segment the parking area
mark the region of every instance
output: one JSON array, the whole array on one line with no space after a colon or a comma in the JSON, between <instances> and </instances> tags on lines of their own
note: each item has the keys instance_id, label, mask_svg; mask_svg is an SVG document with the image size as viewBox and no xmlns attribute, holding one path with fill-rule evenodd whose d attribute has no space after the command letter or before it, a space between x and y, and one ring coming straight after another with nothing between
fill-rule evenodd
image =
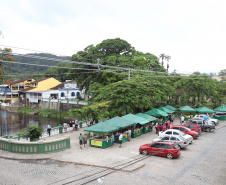
<instances>
[{"instance_id":1,"label":"parking area","mask_svg":"<svg viewBox=\"0 0 226 185\"><path fill-rule=\"evenodd\" d=\"M139 147L145 143L149 143L158 135L153 132L145 134L133 139L129 142L123 143L122 148L117 144L112 148L108 148L104 149L92 147L87 147L80 150L78 139L80 132L84 133L82 128L80 131L64 134L71 137L71 148L64 151L52 154L26 155L22 154L16 154L0 151L0 155L2 158L6 157L10 159L26 159L13 161L0 159L0 163L4 172L2 174L6 184L9 182L18 182L17 184L29 184L29 182L39 182L39 184L62 184L64 178L69 179L77 174L82 178L83 175L89 176L90 172L94 172L102 169L102 171L121 163L127 163L131 160L143 156L137 152ZM164 157L151 156L121 170L112 170L109 174L104 177L103 184L179 184L226 184L226 156L226 147L225 143L226 137L226 121L222 122L216 126L216 131L204 132L199 138L194 140L193 144L189 145L186 149L182 149L180 157L176 159L170 160ZM75 179L70 184L78 184ZM96 180L88 184L97 184ZM176 120L174 124L179 124L179 120ZM27 159L35 159L32 162ZM7 180L6 176L10 177L9 181ZM36 160L38 159L46 159L44 160ZM22 180L20 179L26 177Z\"/></svg>"}]
</instances>

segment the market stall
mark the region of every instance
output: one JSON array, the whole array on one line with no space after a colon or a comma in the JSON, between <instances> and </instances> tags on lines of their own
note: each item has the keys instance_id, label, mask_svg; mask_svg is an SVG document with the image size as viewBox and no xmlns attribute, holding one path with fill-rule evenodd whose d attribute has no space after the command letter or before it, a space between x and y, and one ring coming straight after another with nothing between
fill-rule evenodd
<instances>
[{"instance_id":1,"label":"market stall","mask_svg":"<svg viewBox=\"0 0 226 185\"><path fill-rule=\"evenodd\" d=\"M214 118L220 120L226 120L226 116L224 115L223 115L225 112L226 114L226 104L225 106L224 104L214 109L215 112L216 110L216 113L220 112L218 113L223 113L223 114L218 114L214 115Z\"/></svg>"},{"instance_id":2,"label":"market stall","mask_svg":"<svg viewBox=\"0 0 226 185\"><path fill-rule=\"evenodd\" d=\"M109 125L108 124L104 122L101 122L85 129L83 130L86 131L95 133L95 136L89 138L89 146L102 148L106 148L110 146L112 146L111 133L112 133L119 130L117 127Z\"/></svg>"},{"instance_id":3,"label":"market stall","mask_svg":"<svg viewBox=\"0 0 226 185\"><path fill-rule=\"evenodd\" d=\"M128 114L122 117L122 118L126 119L130 121L132 121L136 123L132 129L131 137L134 138L143 134L143 125L150 122L149 121L149 120L146 119L132 114Z\"/></svg>"},{"instance_id":4,"label":"market stall","mask_svg":"<svg viewBox=\"0 0 226 185\"><path fill-rule=\"evenodd\" d=\"M122 143L126 142L127 140L128 142L128 131L130 128L131 127L136 124L136 122L132 120L128 120L123 118L124 117L119 117L117 116L113 118L106 121L104 122L107 123L109 125L119 128L117 129L120 131L116 132L115 137L115 143L119 143L119 136L120 134L118 133L122 133L123 135Z\"/></svg>"},{"instance_id":5,"label":"market stall","mask_svg":"<svg viewBox=\"0 0 226 185\"><path fill-rule=\"evenodd\" d=\"M179 108L179 112L180 111L185 114L185 120L187 120L194 117L193 116L191 113L196 112L196 110L192 108L191 107L186 105L187 106L183 106Z\"/></svg>"},{"instance_id":6,"label":"market stall","mask_svg":"<svg viewBox=\"0 0 226 185\"><path fill-rule=\"evenodd\" d=\"M147 133L152 131L153 124L151 122L155 121L156 120L158 119L154 117L143 113L139 113L135 115L138 116L142 118L147 119L149 122L143 126L143 133Z\"/></svg>"}]
</instances>

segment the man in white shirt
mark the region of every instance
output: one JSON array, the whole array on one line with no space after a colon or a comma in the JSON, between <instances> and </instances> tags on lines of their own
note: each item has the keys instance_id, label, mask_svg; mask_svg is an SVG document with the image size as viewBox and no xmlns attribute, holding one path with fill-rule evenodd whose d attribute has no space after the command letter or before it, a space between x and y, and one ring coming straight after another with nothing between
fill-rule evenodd
<instances>
[{"instance_id":1,"label":"man in white shirt","mask_svg":"<svg viewBox=\"0 0 226 185\"><path fill-rule=\"evenodd\" d=\"M128 132L128 139L130 142L131 138L131 129L129 129Z\"/></svg>"},{"instance_id":2,"label":"man in white shirt","mask_svg":"<svg viewBox=\"0 0 226 185\"><path fill-rule=\"evenodd\" d=\"M183 114L181 117L181 124L183 125L185 118Z\"/></svg>"},{"instance_id":3,"label":"man in white shirt","mask_svg":"<svg viewBox=\"0 0 226 185\"><path fill-rule=\"evenodd\" d=\"M123 136L121 132L120 134L119 139L119 144L120 144L119 148L123 147L122 146L122 140Z\"/></svg>"}]
</instances>

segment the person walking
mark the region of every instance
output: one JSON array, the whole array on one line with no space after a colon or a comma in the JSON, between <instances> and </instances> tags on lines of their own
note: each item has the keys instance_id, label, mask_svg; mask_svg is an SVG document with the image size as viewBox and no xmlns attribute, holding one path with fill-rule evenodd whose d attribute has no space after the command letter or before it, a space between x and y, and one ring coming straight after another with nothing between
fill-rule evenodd
<instances>
[{"instance_id":1,"label":"person walking","mask_svg":"<svg viewBox=\"0 0 226 185\"><path fill-rule=\"evenodd\" d=\"M84 147L87 146L87 138L86 133L85 135L84 133L83 140Z\"/></svg>"},{"instance_id":2,"label":"person walking","mask_svg":"<svg viewBox=\"0 0 226 185\"><path fill-rule=\"evenodd\" d=\"M68 126L66 122L63 123L64 132L67 133L67 128Z\"/></svg>"},{"instance_id":3,"label":"person walking","mask_svg":"<svg viewBox=\"0 0 226 185\"><path fill-rule=\"evenodd\" d=\"M83 141L83 137L81 132L79 138L80 149L82 149Z\"/></svg>"},{"instance_id":4,"label":"person walking","mask_svg":"<svg viewBox=\"0 0 226 185\"><path fill-rule=\"evenodd\" d=\"M119 144L120 144L119 148L123 147L122 146L122 140L123 136L121 132L120 134L119 139Z\"/></svg>"},{"instance_id":5,"label":"person walking","mask_svg":"<svg viewBox=\"0 0 226 185\"><path fill-rule=\"evenodd\" d=\"M78 130L78 120L76 118L75 123L75 130Z\"/></svg>"},{"instance_id":6,"label":"person walking","mask_svg":"<svg viewBox=\"0 0 226 185\"><path fill-rule=\"evenodd\" d=\"M184 123L185 118L183 114L180 119L181 121L181 125L185 124Z\"/></svg>"},{"instance_id":7,"label":"person walking","mask_svg":"<svg viewBox=\"0 0 226 185\"><path fill-rule=\"evenodd\" d=\"M164 123L163 127L163 131L166 131L166 125Z\"/></svg>"},{"instance_id":8,"label":"person walking","mask_svg":"<svg viewBox=\"0 0 226 185\"><path fill-rule=\"evenodd\" d=\"M73 126L72 121L69 122L70 130L72 133L73 131Z\"/></svg>"},{"instance_id":9,"label":"person walking","mask_svg":"<svg viewBox=\"0 0 226 185\"><path fill-rule=\"evenodd\" d=\"M46 129L47 127L47 132L49 135L50 138L51 131L51 127L48 123L47 125Z\"/></svg>"},{"instance_id":10,"label":"person walking","mask_svg":"<svg viewBox=\"0 0 226 185\"><path fill-rule=\"evenodd\" d=\"M112 141L112 148L114 145L114 141L115 141L113 132L111 137Z\"/></svg>"},{"instance_id":11,"label":"person walking","mask_svg":"<svg viewBox=\"0 0 226 185\"><path fill-rule=\"evenodd\" d=\"M128 139L130 142L131 138L131 129L129 127L128 134Z\"/></svg>"}]
</instances>

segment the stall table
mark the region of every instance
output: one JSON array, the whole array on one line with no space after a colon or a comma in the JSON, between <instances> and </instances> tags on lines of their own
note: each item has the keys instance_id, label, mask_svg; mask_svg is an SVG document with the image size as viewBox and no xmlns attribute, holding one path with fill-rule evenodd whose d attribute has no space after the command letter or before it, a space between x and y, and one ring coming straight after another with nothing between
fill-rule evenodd
<instances>
[{"instance_id":1,"label":"stall table","mask_svg":"<svg viewBox=\"0 0 226 185\"><path fill-rule=\"evenodd\" d=\"M147 126L149 127L143 127L143 133L146 133L151 132L152 128L151 130L151 126Z\"/></svg>"},{"instance_id":2,"label":"stall table","mask_svg":"<svg viewBox=\"0 0 226 185\"><path fill-rule=\"evenodd\" d=\"M102 139L90 138L89 141L89 146L101 148L106 148L112 146L112 140L110 139L108 139L108 141L104 139Z\"/></svg>"},{"instance_id":3,"label":"stall table","mask_svg":"<svg viewBox=\"0 0 226 185\"><path fill-rule=\"evenodd\" d=\"M139 129L132 131L131 136L133 138L137 137L143 134L143 128Z\"/></svg>"}]
</instances>

